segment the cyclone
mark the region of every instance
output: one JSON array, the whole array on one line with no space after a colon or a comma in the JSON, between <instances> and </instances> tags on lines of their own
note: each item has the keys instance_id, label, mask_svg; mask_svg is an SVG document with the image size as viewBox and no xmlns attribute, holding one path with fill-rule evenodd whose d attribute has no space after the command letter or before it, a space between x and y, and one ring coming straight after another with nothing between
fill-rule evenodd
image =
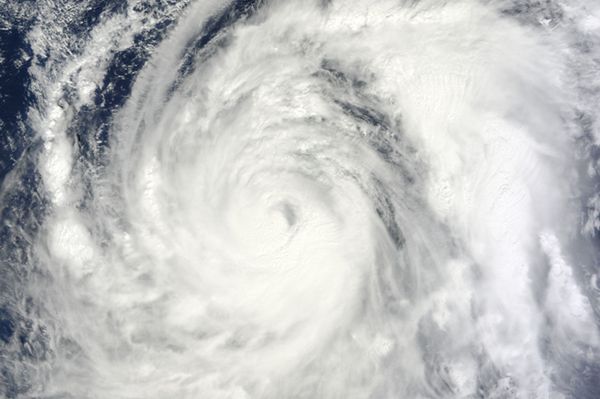
<instances>
[{"instance_id":1,"label":"cyclone","mask_svg":"<svg viewBox=\"0 0 600 399\"><path fill-rule=\"evenodd\" d=\"M585 1L387 0L131 1L60 1L1 3L0 48L2 108L0 290L0 396L8 398L154 399L171 398L596 398L600 393L600 290L598 280L598 187L600 7Z\"/></svg>"}]
</instances>

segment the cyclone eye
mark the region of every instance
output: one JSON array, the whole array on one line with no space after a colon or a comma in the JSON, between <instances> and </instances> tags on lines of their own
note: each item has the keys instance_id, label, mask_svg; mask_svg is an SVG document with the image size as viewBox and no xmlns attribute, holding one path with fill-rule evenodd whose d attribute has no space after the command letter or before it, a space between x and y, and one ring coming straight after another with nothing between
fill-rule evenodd
<instances>
[{"instance_id":1,"label":"cyclone eye","mask_svg":"<svg viewBox=\"0 0 600 399\"><path fill-rule=\"evenodd\" d=\"M282 202L279 207L279 210L285 219L287 223L289 228L291 228L296 224L297 220L297 216L296 212L294 208L291 204L287 202Z\"/></svg>"}]
</instances>

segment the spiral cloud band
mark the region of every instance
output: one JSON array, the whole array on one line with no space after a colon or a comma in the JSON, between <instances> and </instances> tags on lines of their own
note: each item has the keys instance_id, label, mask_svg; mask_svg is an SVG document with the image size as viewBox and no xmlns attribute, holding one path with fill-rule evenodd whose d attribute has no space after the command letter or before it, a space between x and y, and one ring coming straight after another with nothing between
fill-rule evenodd
<instances>
[{"instance_id":1,"label":"spiral cloud band","mask_svg":"<svg viewBox=\"0 0 600 399\"><path fill-rule=\"evenodd\" d=\"M22 33L23 106L3 123L13 163L7 166L1 192L3 256L0 319L0 395L13 398L595 398L600 394L600 305L596 243L600 202L596 196L598 78L600 34L600 8L591 2L439 0L253 1L72 1L6 4L6 29Z\"/></svg>"}]
</instances>

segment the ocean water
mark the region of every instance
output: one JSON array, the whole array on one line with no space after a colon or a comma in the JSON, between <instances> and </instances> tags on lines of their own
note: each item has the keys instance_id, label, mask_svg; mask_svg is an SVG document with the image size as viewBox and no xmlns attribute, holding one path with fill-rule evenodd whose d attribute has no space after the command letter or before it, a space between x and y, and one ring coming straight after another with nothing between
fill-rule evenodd
<instances>
[{"instance_id":1,"label":"ocean water","mask_svg":"<svg viewBox=\"0 0 600 399\"><path fill-rule=\"evenodd\" d=\"M282 1L140 0L136 1L0 0L0 397L49 399L276 398L600 398L600 177L600 124L600 6L589 0L480 0Z\"/></svg>"}]
</instances>

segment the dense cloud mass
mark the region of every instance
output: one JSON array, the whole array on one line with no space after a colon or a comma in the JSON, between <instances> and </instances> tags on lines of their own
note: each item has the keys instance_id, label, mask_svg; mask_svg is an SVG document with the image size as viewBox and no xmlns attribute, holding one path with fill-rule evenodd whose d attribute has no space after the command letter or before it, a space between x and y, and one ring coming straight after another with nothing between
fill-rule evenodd
<instances>
[{"instance_id":1,"label":"dense cloud mass","mask_svg":"<svg viewBox=\"0 0 600 399\"><path fill-rule=\"evenodd\" d=\"M600 229L600 131L597 107L600 102L600 6L591 1L477 0L238 0L0 1L0 363L0 398L146 399L433 398L600 398L600 298L598 233Z\"/></svg>"}]
</instances>

